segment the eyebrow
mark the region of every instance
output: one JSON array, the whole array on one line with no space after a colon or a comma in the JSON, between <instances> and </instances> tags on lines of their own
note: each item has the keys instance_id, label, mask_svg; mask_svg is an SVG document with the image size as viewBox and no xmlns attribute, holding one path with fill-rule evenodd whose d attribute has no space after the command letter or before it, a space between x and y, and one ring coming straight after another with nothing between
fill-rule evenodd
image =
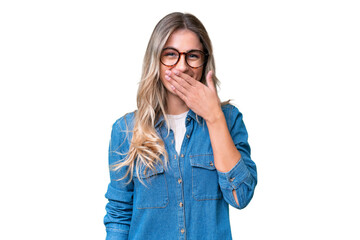
<instances>
[{"instance_id":1,"label":"eyebrow","mask_svg":"<svg viewBox=\"0 0 360 240\"><path fill-rule=\"evenodd\" d=\"M170 47L163 48L163 50L170 49L177 50L175 51L181 52L179 50L173 47L169 46ZM199 49L191 49L187 51L186 50L186 54L188 52L197 50L198 51L202 51L203 53L203 50Z\"/></svg>"}]
</instances>

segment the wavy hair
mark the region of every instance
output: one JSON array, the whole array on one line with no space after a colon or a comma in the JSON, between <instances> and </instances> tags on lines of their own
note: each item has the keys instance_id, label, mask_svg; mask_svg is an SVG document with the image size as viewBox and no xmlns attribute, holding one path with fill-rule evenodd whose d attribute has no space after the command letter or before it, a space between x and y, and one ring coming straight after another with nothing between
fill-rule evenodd
<instances>
[{"instance_id":1,"label":"wavy hair","mask_svg":"<svg viewBox=\"0 0 360 240\"><path fill-rule=\"evenodd\" d=\"M194 15L186 13L174 12L161 19L155 27L148 43L143 62L141 78L137 94L137 110L135 114L133 133L128 153L126 153L126 158L111 166L113 171L118 170L125 166L129 166L125 176L117 180L122 180L130 173L129 184L132 180L135 161L137 161L136 168L136 174L139 175L140 165L146 166L145 173L149 169L156 170L155 165L161 163L166 170L168 166L168 157L163 140L158 135L154 126L159 117L163 116L167 126L169 126L166 114L167 103L166 101L167 91L160 79L160 55L163 48L171 34L175 31L181 29L187 29L197 34L203 46L204 52L208 54L207 62L203 67L203 72L200 81L206 85L206 76L210 69L213 73L213 79L215 86L219 86L219 81L216 76L214 59L211 41L204 26ZM230 100L221 103L222 106L228 104ZM164 162L160 159L164 155ZM142 184L142 178L138 178ZM169 135L170 128L167 129Z\"/></svg>"}]
</instances>

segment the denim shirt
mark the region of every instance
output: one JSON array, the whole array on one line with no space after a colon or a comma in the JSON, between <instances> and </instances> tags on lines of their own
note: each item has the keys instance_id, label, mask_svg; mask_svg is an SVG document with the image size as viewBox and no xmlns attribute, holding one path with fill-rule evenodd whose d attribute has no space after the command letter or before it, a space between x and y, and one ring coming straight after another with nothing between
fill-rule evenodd
<instances>
[{"instance_id":1,"label":"denim shirt","mask_svg":"<svg viewBox=\"0 0 360 240\"><path fill-rule=\"evenodd\" d=\"M108 200L104 222L107 233L106 240L176 240L195 240L199 239L214 240L228 240L232 239L229 217L229 204L238 210L246 207L252 198L257 181L256 165L251 159L247 132L243 120L242 115L235 106L229 104L222 106L230 134L236 147L241 154L241 158L229 172L220 172L215 167L213 153L208 130L205 120L190 109L185 120L186 131L179 155L175 150L174 135L172 129L167 136L167 126L162 115L155 125L155 129L164 142L169 158L169 166L167 170L160 164L156 165L156 171L140 169L141 174L137 175L134 168L133 179L129 185L123 184L129 180L129 176L121 181L115 181L126 174L127 167L123 167L120 171L110 171L110 182L105 196ZM133 129L134 121L134 112L127 114L116 121L113 125L109 150L109 164L111 165L126 157L115 152L127 153L133 133L125 131ZM232 192L235 188L239 204L237 205ZM147 186L142 185L139 181L141 177Z\"/></svg>"}]
</instances>

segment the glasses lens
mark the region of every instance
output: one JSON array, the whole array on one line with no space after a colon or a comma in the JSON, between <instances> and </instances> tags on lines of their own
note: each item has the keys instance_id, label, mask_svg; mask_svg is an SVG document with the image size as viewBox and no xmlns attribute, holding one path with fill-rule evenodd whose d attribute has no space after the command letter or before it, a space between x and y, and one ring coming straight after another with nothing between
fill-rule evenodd
<instances>
[{"instance_id":1,"label":"glasses lens","mask_svg":"<svg viewBox=\"0 0 360 240\"><path fill-rule=\"evenodd\" d=\"M198 50L195 50L188 52L186 58L187 63L192 67L196 68L202 66L204 64L205 60L205 56L203 52Z\"/></svg>"},{"instance_id":2,"label":"glasses lens","mask_svg":"<svg viewBox=\"0 0 360 240\"><path fill-rule=\"evenodd\" d=\"M166 49L162 51L161 58L161 62L165 65L171 66L175 64L178 60L179 56L179 54L176 50L172 49Z\"/></svg>"}]
</instances>

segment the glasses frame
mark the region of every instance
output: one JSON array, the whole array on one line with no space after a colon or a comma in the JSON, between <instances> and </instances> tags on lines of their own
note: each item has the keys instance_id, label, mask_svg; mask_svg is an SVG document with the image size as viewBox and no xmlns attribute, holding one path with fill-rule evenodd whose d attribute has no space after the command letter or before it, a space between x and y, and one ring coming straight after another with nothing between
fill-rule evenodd
<instances>
[{"instance_id":1,"label":"glasses frame","mask_svg":"<svg viewBox=\"0 0 360 240\"><path fill-rule=\"evenodd\" d=\"M181 55L185 55L185 61L188 66L194 69L197 69L203 66L207 61L209 54L197 49L193 49L186 52L180 52L176 49L171 47L167 47L162 50L161 53L162 55L163 51L164 51L169 49L174 50L179 54L179 56L175 64L171 65L168 65L162 62L161 57L160 55L160 62L164 65L168 67L172 67L178 64L179 60L180 62ZM194 51L198 51L204 54L204 60L203 64L197 67L192 67L187 61L187 55Z\"/></svg>"}]
</instances>

